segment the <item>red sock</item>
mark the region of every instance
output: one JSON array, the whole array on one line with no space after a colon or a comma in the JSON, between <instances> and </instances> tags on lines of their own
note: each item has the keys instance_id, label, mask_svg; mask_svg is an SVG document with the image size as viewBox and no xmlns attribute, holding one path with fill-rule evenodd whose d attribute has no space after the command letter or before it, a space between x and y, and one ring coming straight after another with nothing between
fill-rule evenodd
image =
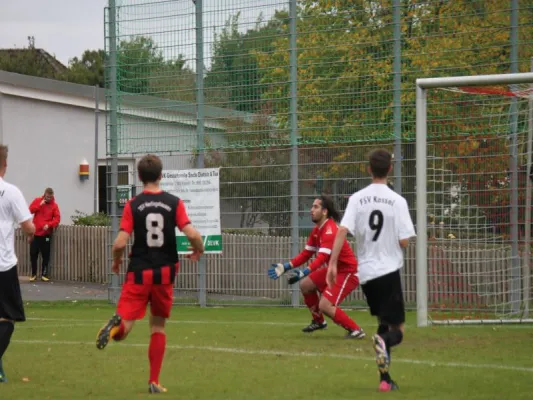
<instances>
[{"instance_id":1,"label":"red sock","mask_svg":"<svg viewBox=\"0 0 533 400\"><path fill-rule=\"evenodd\" d=\"M360 326L354 321L342 310L338 307L337 306L333 320L335 323L339 325L348 330L352 331L356 330L360 330Z\"/></svg>"},{"instance_id":2,"label":"red sock","mask_svg":"<svg viewBox=\"0 0 533 400\"><path fill-rule=\"evenodd\" d=\"M114 334L113 330L117 328L113 328L112 333L112 336L113 340L118 341L122 340L125 332L125 327L123 321L121 321L120 325L117 329L119 330L115 333Z\"/></svg>"},{"instance_id":3,"label":"red sock","mask_svg":"<svg viewBox=\"0 0 533 400\"><path fill-rule=\"evenodd\" d=\"M159 377L161 369L165 351L166 345L166 336L164 333L156 332L151 335L151 337L148 355L149 353L150 371L150 378L149 383L155 382L159 384Z\"/></svg>"},{"instance_id":4,"label":"red sock","mask_svg":"<svg viewBox=\"0 0 533 400\"><path fill-rule=\"evenodd\" d=\"M306 305L310 311L313 317L313 320L317 322L318 323L324 323L324 317L322 313L319 309L319 298L318 293L314 292L315 293L305 294L303 295L304 299L304 301Z\"/></svg>"}]
</instances>

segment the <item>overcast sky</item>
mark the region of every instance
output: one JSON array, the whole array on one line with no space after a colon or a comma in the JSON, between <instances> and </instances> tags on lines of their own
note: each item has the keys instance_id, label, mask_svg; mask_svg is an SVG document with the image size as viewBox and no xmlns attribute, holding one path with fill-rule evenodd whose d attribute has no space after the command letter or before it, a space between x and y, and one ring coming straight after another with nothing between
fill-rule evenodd
<instances>
[{"instance_id":1,"label":"overcast sky","mask_svg":"<svg viewBox=\"0 0 533 400\"><path fill-rule=\"evenodd\" d=\"M67 66L70 58L81 55L85 49L104 49L104 10L109 0L0 0L0 48L23 48L28 46L28 36L34 36L36 48L43 48ZM158 6L148 5L144 7L125 8L117 18L127 22L131 15L135 22L120 24L121 35L151 33L153 38L169 57L176 57L178 52L194 58L194 6L192 1L176 0L175 4L171 2L154 1ZM241 10L240 27L243 31L253 26L256 19L260 13L267 19L273 14L275 8L286 7L286 0L204 0L204 38L206 42L204 54L208 59L213 38L213 30L220 31L229 16ZM117 0L117 4L139 4L139 0ZM146 4L153 0L142 0Z\"/></svg>"},{"instance_id":2,"label":"overcast sky","mask_svg":"<svg viewBox=\"0 0 533 400\"><path fill-rule=\"evenodd\" d=\"M104 48L104 8L109 0L0 0L0 48L22 48L28 45L28 36L34 36L36 47L44 49L53 55L67 66L69 58L81 55L85 49L91 49Z\"/></svg>"}]
</instances>

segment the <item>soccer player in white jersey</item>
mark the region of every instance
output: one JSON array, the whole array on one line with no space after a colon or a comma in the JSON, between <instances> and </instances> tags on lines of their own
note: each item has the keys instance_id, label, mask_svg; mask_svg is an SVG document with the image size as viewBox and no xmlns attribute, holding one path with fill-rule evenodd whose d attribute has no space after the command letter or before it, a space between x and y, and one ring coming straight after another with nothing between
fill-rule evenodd
<instances>
[{"instance_id":1,"label":"soccer player in white jersey","mask_svg":"<svg viewBox=\"0 0 533 400\"><path fill-rule=\"evenodd\" d=\"M391 347L400 344L403 338L405 313L400 270L404 264L403 249L407 247L410 238L416 236L406 200L387 186L387 176L392 169L390 152L379 148L372 152L369 158L369 171L372 176L372 184L352 195L349 200L335 240L330 260L327 280L329 285L335 279L338 256L348 232L356 238L356 250L359 266L359 279L371 313L379 319L377 333L372 337L380 378L379 390L385 392L398 389L398 385L389 376L390 354Z\"/></svg>"},{"instance_id":2,"label":"soccer player in white jersey","mask_svg":"<svg viewBox=\"0 0 533 400\"><path fill-rule=\"evenodd\" d=\"M7 382L2 363L2 358L8 347L14 330L14 323L25 321L25 314L22 299L17 269L17 259L14 245L16 225L20 225L24 233L31 238L35 231L28 205L20 190L15 186L3 180L7 167L7 161L8 147L0 144L0 267L0 383Z\"/></svg>"}]
</instances>

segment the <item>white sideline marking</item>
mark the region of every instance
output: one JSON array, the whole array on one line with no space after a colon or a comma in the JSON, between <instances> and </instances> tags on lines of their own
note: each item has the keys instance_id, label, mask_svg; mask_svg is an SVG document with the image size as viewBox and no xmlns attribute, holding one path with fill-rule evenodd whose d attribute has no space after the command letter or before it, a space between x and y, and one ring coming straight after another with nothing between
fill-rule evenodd
<instances>
[{"instance_id":1,"label":"white sideline marking","mask_svg":"<svg viewBox=\"0 0 533 400\"><path fill-rule=\"evenodd\" d=\"M234 321L212 320L167 320L166 324L211 324L234 325L238 324L249 325L259 325L282 326L304 326L307 322L295 323L276 322L262 321ZM72 319L50 318L27 318L27 321L61 321L84 322L99 322L103 324L107 321L105 318L100 320L90 319ZM374 326L378 326L375 323Z\"/></svg>"},{"instance_id":2,"label":"white sideline marking","mask_svg":"<svg viewBox=\"0 0 533 400\"><path fill-rule=\"evenodd\" d=\"M226 321L222 320L186 320L170 319L165 323L170 324L210 324L233 325L253 325L276 326L292 326L303 327L309 323L304 321L299 323L260 321L236 321L230 320ZM432 326L437 329L455 329L467 327L470 328L482 328L489 329L493 328L518 329L532 329L532 324L480 324L478 325L444 325ZM92 322L104 324L107 320L106 318L102 319L85 319L51 318L27 318L27 322L34 321L49 321ZM377 327L377 323L373 322L368 324L364 324L365 327ZM416 325L405 324L405 328L417 328Z\"/></svg>"},{"instance_id":3,"label":"white sideline marking","mask_svg":"<svg viewBox=\"0 0 533 400\"><path fill-rule=\"evenodd\" d=\"M342 354L338 354L307 352L294 352L267 350L257 350L237 348L185 345L167 345L166 349L183 350L197 350L236 354L255 355L268 355L294 357L328 358L375 362L375 358L364 357ZM393 362L417 365L424 365L434 367L446 367L476 369L486 369L516 371L533 373L533 367L525 367L509 366L493 364L477 364L453 362L439 362L424 360L402 359L394 358ZM66 345L80 345L95 346L95 343L89 342L63 341L31 340L12 340L12 342L22 344ZM147 348L147 344L125 343L121 343L117 346L121 346Z\"/></svg>"},{"instance_id":4,"label":"white sideline marking","mask_svg":"<svg viewBox=\"0 0 533 400\"><path fill-rule=\"evenodd\" d=\"M89 322L91 323L87 323L65 324L57 324L33 325L17 324L16 328L17 330L22 329L31 329L52 328L77 327L82 327L95 326L98 324L95 322Z\"/></svg>"}]
</instances>

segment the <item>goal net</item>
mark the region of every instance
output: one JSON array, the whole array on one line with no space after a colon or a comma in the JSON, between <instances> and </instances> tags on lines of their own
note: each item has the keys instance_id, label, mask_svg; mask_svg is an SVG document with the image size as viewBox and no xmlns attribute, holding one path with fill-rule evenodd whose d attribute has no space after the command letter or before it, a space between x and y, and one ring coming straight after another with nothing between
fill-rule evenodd
<instances>
[{"instance_id":1,"label":"goal net","mask_svg":"<svg viewBox=\"0 0 533 400\"><path fill-rule=\"evenodd\" d=\"M431 324L504 323L533 322L529 314L531 298L531 178L533 73L462 77L417 79L417 238L416 251L417 273L417 317L419 327Z\"/></svg>"}]
</instances>

